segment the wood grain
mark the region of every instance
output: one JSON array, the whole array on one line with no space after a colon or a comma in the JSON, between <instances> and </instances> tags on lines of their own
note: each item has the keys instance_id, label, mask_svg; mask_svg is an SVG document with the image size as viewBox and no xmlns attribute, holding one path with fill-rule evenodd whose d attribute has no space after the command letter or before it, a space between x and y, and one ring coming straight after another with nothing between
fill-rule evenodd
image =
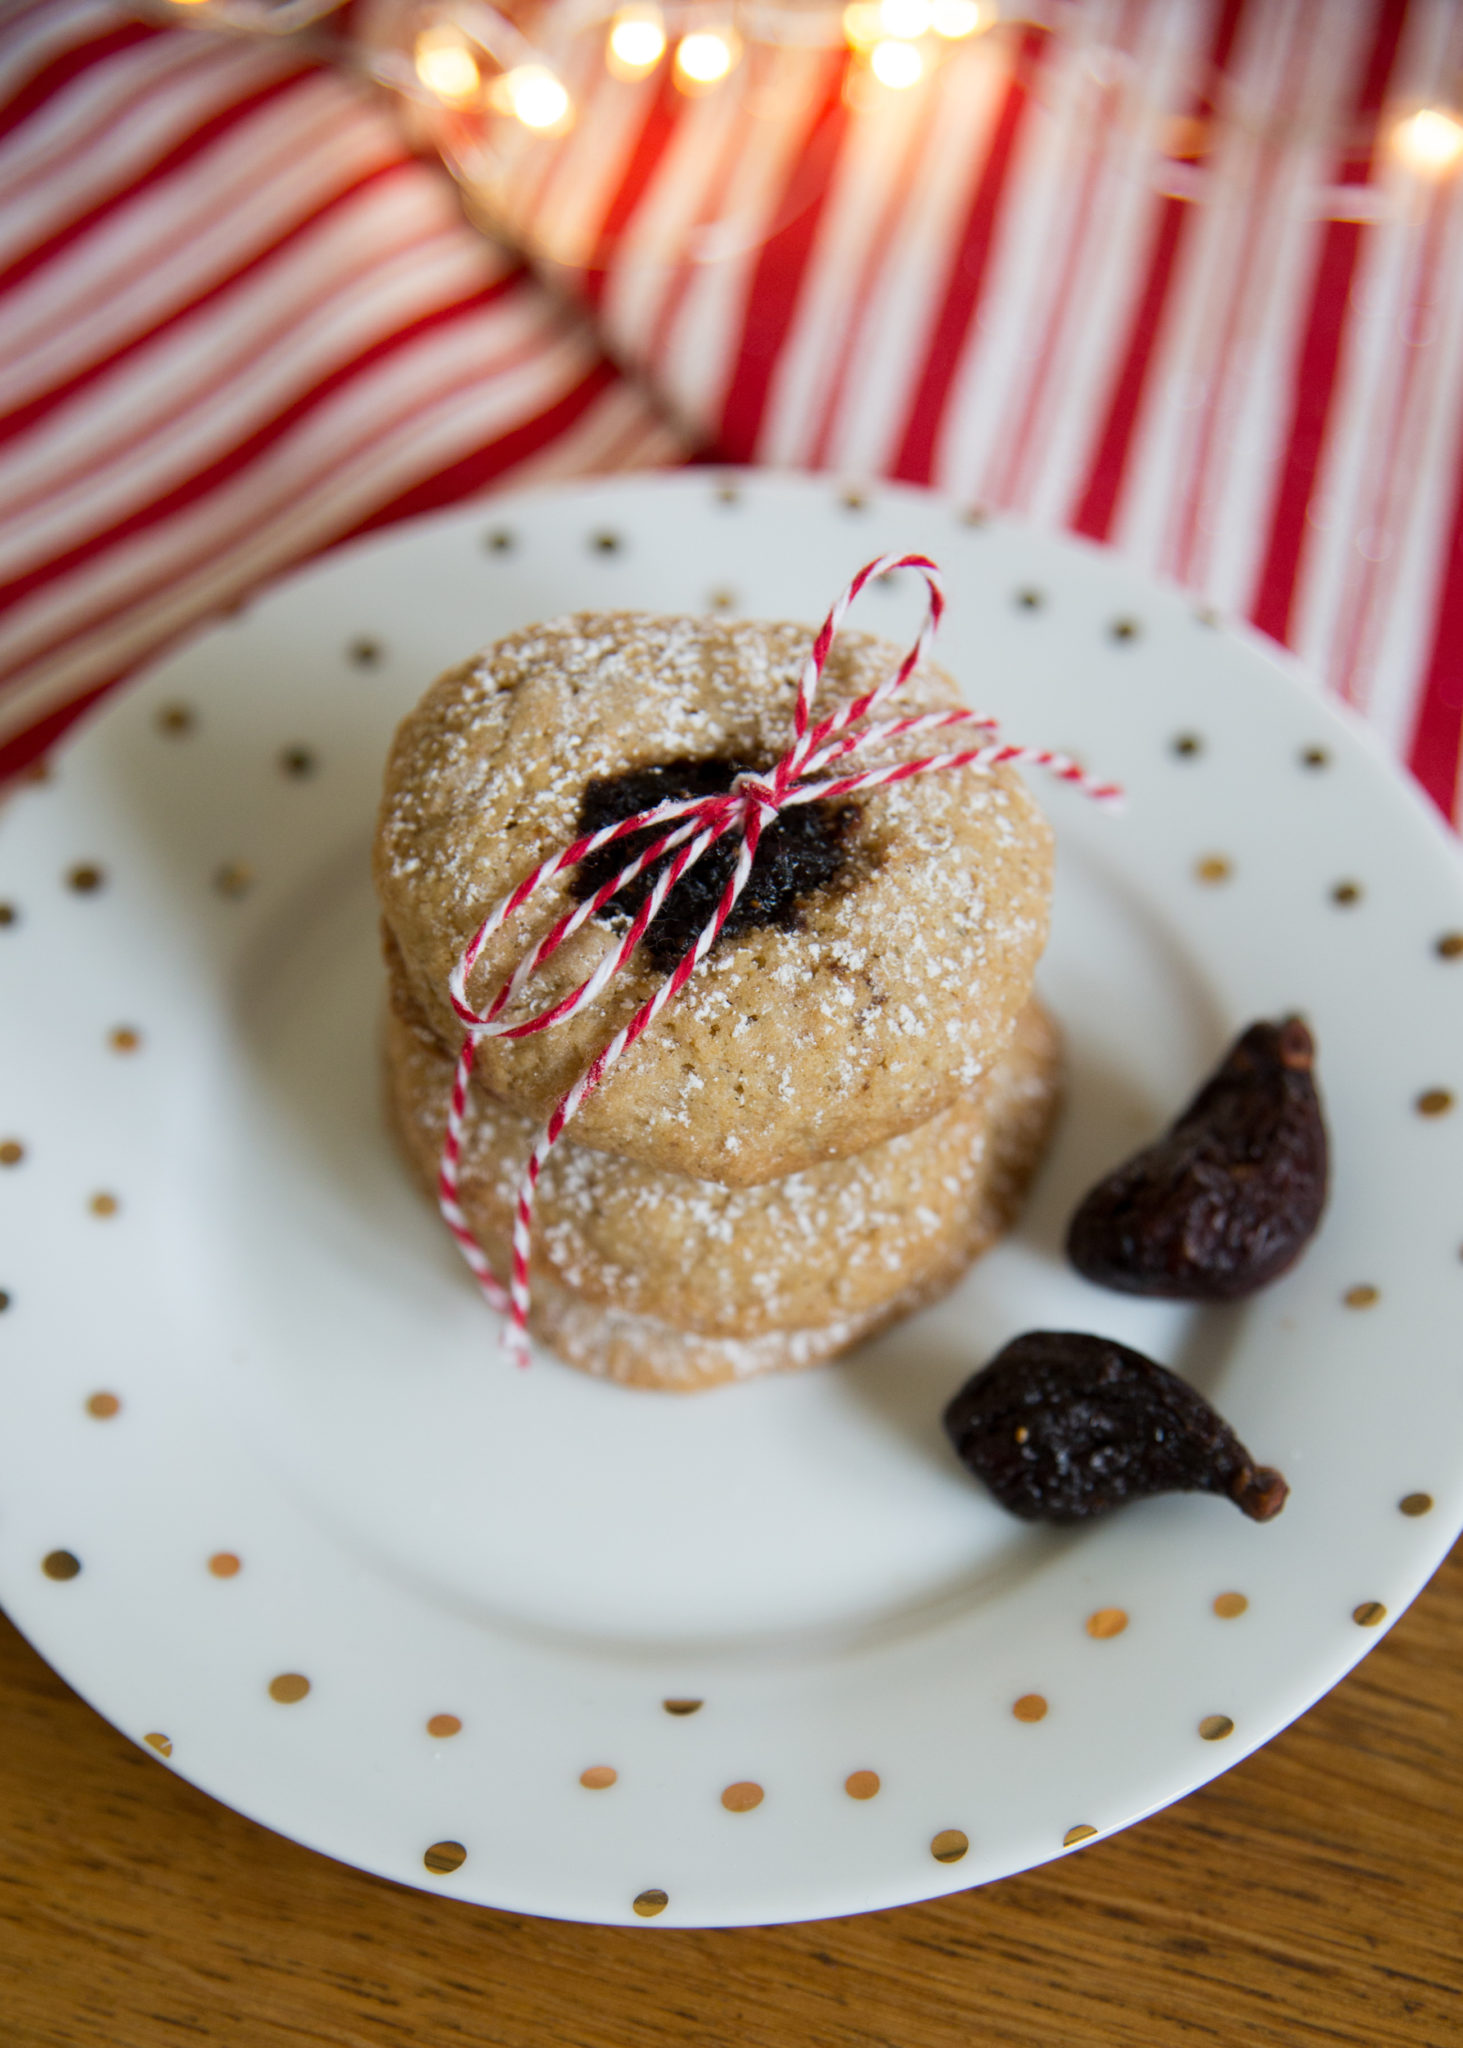
<instances>
[{"instance_id":1,"label":"wood grain","mask_svg":"<svg viewBox=\"0 0 1463 2048\"><path fill-rule=\"evenodd\" d=\"M243 1820L204 1797L102 1723L0 1619L0 2040L9 2048L152 2048L196 2039L248 2048L393 2048L667 2048L1146 2048L1146 2044L1355 2044L1355 2048L1456 2048L1463 2039L1463 1865L1463 1548L1359 1671L1273 1745L1173 1810L1039 1871L926 1906L795 1927L718 1932L589 1928L509 1916L415 1893L331 1863Z\"/></svg>"}]
</instances>

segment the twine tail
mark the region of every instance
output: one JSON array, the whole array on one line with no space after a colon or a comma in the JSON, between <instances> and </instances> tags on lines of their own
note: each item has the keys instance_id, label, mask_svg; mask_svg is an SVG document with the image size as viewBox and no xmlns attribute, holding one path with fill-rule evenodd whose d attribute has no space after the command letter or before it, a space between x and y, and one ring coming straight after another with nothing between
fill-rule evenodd
<instances>
[{"instance_id":1,"label":"twine tail","mask_svg":"<svg viewBox=\"0 0 1463 2048\"><path fill-rule=\"evenodd\" d=\"M499 1313L508 1313L511 1298L494 1275L490 1263L470 1231L460 1204L460 1162L469 1084L476 1051L476 1039L470 1034L464 1041L456 1063L439 1166L437 1206L489 1305Z\"/></svg>"}]
</instances>

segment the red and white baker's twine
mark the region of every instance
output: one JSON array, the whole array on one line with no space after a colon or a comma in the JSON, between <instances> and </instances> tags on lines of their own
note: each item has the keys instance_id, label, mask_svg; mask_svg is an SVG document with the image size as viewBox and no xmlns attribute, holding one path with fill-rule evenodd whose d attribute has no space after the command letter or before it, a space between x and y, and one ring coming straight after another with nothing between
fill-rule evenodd
<instances>
[{"instance_id":1,"label":"red and white baker's twine","mask_svg":"<svg viewBox=\"0 0 1463 2048\"><path fill-rule=\"evenodd\" d=\"M724 794L663 803L579 839L539 864L488 913L461 955L448 981L452 1005L467 1032L456 1066L440 1160L438 1205L490 1306L509 1317L504 1339L520 1364L526 1364L533 1212L537 1183L549 1154L578 1110L617 1062L693 976L723 928L750 875L761 834L781 811L934 772L1020 761L1039 766L1103 803L1120 800L1118 786L1097 781L1064 754L1003 743L995 717L958 708L883 721L850 731L896 693L926 655L946 604L938 567L924 555L881 556L861 569L832 608L816 638L799 679L791 746L768 776L744 771ZM460 1159L470 1077L480 1039L529 1037L579 1013L624 969L647 928L682 875L728 832L740 835L738 858L714 913L680 962L563 1095L537 1137L516 1188L510 1285L504 1290L467 1226L459 1201ZM837 632L849 607L871 579L904 568L920 571L928 588L928 608L919 635L892 676L813 725L810 706ZM656 825L666 827L610 880L564 915L527 952L480 1013L468 1002L466 986L484 946L543 886L609 844ZM586 980L556 1002L518 1022L500 1021L506 1009L566 940L662 854L675 850L623 937ZM862 745L955 726L973 727L989 736L980 746L819 780L829 765Z\"/></svg>"}]
</instances>

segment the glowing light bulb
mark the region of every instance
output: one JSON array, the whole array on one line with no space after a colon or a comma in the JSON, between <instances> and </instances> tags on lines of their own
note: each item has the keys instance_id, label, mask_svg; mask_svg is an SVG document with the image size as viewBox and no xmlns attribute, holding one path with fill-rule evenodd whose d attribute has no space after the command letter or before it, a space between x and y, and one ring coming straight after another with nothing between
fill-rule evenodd
<instances>
[{"instance_id":1,"label":"glowing light bulb","mask_svg":"<svg viewBox=\"0 0 1463 2048\"><path fill-rule=\"evenodd\" d=\"M846 41L854 49L869 50L884 34L878 0L852 0L843 10L842 25Z\"/></svg>"},{"instance_id":2,"label":"glowing light bulb","mask_svg":"<svg viewBox=\"0 0 1463 2048\"><path fill-rule=\"evenodd\" d=\"M934 0L931 12L931 25L936 34L950 40L962 39L988 30L998 18L998 10L993 0Z\"/></svg>"},{"instance_id":3,"label":"glowing light bulb","mask_svg":"<svg viewBox=\"0 0 1463 2048\"><path fill-rule=\"evenodd\" d=\"M481 73L472 52L452 28L440 27L426 30L417 37L413 53L414 66L419 80L428 91L450 104L462 104L475 96L481 84Z\"/></svg>"},{"instance_id":4,"label":"glowing light bulb","mask_svg":"<svg viewBox=\"0 0 1463 2048\"><path fill-rule=\"evenodd\" d=\"M738 55L731 30L696 31L681 38L676 51L676 68L681 77L694 85L703 86L717 83L731 71Z\"/></svg>"},{"instance_id":5,"label":"glowing light bulb","mask_svg":"<svg viewBox=\"0 0 1463 2048\"><path fill-rule=\"evenodd\" d=\"M617 76L632 78L643 76L658 63L666 47L666 37L659 9L652 7L624 7L613 18L608 45L608 59L611 69Z\"/></svg>"},{"instance_id":6,"label":"glowing light bulb","mask_svg":"<svg viewBox=\"0 0 1463 2048\"><path fill-rule=\"evenodd\" d=\"M1463 160L1463 119L1443 108L1423 108L1398 123L1392 133L1392 145L1398 156L1413 170L1430 175L1442 175Z\"/></svg>"},{"instance_id":7,"label":"glowing light bulb","mask_svg":"<svg viewBox=\"0 0 1463 2048\"><path fill-rule=\"evenodd\" d=\"M924 60L919 50L914 44L898 40L886 39L876 44L870 54L870 67L876 79L889 89L904 90L915 85L924 73Z\"/></svg>"},{"instance_id":8,"label":"glowing light bulb","mask_svg":"<svg viewBox=\"0 0 1463 2048\"><path fill-rule=\"evenodd\" d=\"M878 11L883 36L901 41L913 41L930 30L932 16L931 0L881 0Z\"/></svg>"},{"instance_id":9,"label":"glowing light bulb","mask_svg":"<svg viewBox=\"0 0 1463 2048\"><path fill-rule=\"evenodd\" d=\"M503 94L513 115L529 129L544 131L558 127L570 112L569 95L561 82L545 65L527 62L508 72L502 80Z\"/></svg>"}]
</instances>

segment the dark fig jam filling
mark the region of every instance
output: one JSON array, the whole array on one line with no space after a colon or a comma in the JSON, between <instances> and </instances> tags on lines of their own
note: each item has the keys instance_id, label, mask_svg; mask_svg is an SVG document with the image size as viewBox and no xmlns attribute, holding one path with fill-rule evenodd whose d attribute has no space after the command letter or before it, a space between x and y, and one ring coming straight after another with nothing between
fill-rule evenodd
<instances>
[{"instance_id":1,"label":"dark fig jam filling","mask_svg":"<svg viewBox=\"0 0 1463 2048\"><path fill-rule=\"evenodd\" d=\"M750 877L716 943L756 927L798 928L806 899L835 880L845 865L858 813L856 805L823 802L786 809L762 834ZM736 776L756 764L714 757L677 759L589 781L583 795L575 831L582 836L666 802L721 794L730 789ZM671 892L641 941L653 965L665 974L673 970L712 917L737 860L741 836L731 832L707 850ZM570 885L577 901L591 897L663 828L648 828L598 850L575 869ZM664 854L616 894L601 913L622 926L640 909L672 855Z\"/></svg>"}]
</instances>

